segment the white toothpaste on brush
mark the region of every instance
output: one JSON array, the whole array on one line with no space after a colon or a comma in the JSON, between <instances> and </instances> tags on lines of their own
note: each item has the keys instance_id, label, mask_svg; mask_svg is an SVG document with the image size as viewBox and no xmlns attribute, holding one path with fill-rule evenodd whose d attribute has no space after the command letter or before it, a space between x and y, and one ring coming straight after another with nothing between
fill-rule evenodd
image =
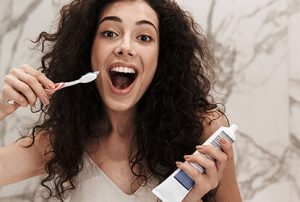
<instances>
[{"instance_id":1,"label":"white toothpaste on brush","mask_svg":"<svg viewBox=\"0 0 300 202\"><path fill-rule=\"evenodd\" d=\"M177 170L172 173L169 177L156 187L152 191L156 196L164 202L181 202L193 187L194 186L194 182L191 177L182 170L178 168ZM228 140L232 144L236 140L235 133L238 128L234 123L229 127L221 127L202 144L205 145L211 145L220 150L221 148L219 141L221 137L223 137ZM202 173L206 170L198 164L189 162L190 164ZM204 155L197 151L192 154L195 155ZM211 158L210 156L206 155L207 158Z\"/></svg>"}]
</instances>

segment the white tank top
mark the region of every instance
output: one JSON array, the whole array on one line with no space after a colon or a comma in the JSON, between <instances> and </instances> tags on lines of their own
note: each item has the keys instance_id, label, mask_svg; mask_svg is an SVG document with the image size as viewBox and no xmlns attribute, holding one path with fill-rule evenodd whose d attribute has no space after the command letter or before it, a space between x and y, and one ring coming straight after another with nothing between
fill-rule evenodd
<instances>
[{"instance_id":1,"label":"white tank top","mask_svg":"<svg viewBox=\"0 0 300 202\"><path fill-rule=\"evenodd\" d=\"M133 194L129 195L124 192L105 174L86 153L84 156L84 165L82 171L78 175L76 186L76 188L69 193L66 201L69 202L155 202L159 201L157 197L151 192L153 188L158 185L158 181L152 178L149 179L147 184L142 186Z\"/></svg>"}]
</instances>

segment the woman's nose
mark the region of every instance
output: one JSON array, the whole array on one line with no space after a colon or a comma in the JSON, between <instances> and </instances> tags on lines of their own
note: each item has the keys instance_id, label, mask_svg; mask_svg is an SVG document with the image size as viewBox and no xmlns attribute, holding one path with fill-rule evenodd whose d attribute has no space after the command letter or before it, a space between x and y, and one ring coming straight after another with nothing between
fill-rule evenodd
<instances>
[{"instance_id":1,"label":"woman's nose","mask_svg":"<svg viewBox=\"0 0 300 202\"><path fill-rule=\"evenodd\" d=\"M129 39L126 39L122 40L120 44L118 44L114 51L116 55L132 56L130 57L132 57L136 55L136 51L133 48L131 43Z\"/></svg>"}]
</instances>

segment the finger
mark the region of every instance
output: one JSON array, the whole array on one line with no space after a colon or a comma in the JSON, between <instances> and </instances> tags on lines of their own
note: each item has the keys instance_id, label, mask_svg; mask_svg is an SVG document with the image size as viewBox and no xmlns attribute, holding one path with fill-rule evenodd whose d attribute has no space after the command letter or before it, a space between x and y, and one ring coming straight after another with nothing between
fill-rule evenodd
<instances>
[{"instance_id":1,"label":"finger","mask_svg":"<svg viewBox=\"0 0 300 202\"><path fill-rule=\"evenodd\" d=\"M43 87L42 86L40 82L36 78L31 75L26 73L26 74L20 70L16 69L13 73L16 77L30 86L30 87L33 91L40 99L43 103L44 105L48 105L49 103L49 97L47 93Z\"/></svg>"},{"instance_id":2,"label":"finger","mask_svg":"<svg viewBox=\"0 0 300 202\"><path fill-rule=\"evenodd\" d=\"M216 168L217 168L218 175L219 179L221 177L224 170L226 166L228 158L226 154L226 153L223 152L210 145L204 145L206 146L198 147L197 146L197 151L203 154L204 154L213 160L214 160Z\"/></svg>"},{"instance_id":3,"label":"finger","mask_svg":"<svg viewBox=\"0 0 300 202\"><path fill-rule=\"evenodd\" d=\"M202 180L202 183L205 179L201 172L200 172L195 168L187 162L176 162L177 167L184 171L187 174L196 182L201 182Z\"/></svg>"},{"instance_id":4,"label":"finger","mask_svg":"<svg viewBox=\"0 0 300 202\"><path fill-rule=\"evenodd\" d=\"M25 83L19 80L13 76L11 75L7 75L5 78L5 82L11 86L12 88L20 93L24 94L23 95L26 99L28 103L32 106L34 106L37 98L36 97L34 93L30 87Z\"/></svg>"},{"instance_id":5,"label":"finger","mask_svg":"<svg viewBox=\"0 0 300 202\"><path fill-rule=\"evenodd\" d=\"M187 174L192 178L195 183L195 187L193 188L198 187L198 188L200 187L196 185L200 185L201 189L202 189L205 187L209 186L208 190L210 190L216 187L217 187L218 183L219 179L218 181L217 173L213 174L214 175L203 174L197 169L192 166L188 161L185 162L176 162L177 167L184 171Z\"/></svg>"},{"instance_id":6,"label":"finger","mask_svg":"<svg viewBox=\"0 0 300 202\"><path fill-rule=\"evenodd\" d=\"M2 92L4 97L8 100L10 99L14 101L15 103L14 105L26 107L28 106L28 103L25 97L21 94L15 90L10 86L9 85L5 85L4 87L3 85Z\"/></svg>"},{"instance_id":7,"label":"finger","mask_svg":"<svg viewBox=\"0 0 300 202\"><path fill-rule=\"evenodd\" d=\"M228 140L223 137L221 137L220 140L220 144L222 148L222 149L226 154L228 158L228 160L233 160L233 150L232 145Z\"/></svg>"},{"instance_id":8,"label":"finger","mask_svg":"<svg viewBox=\"0 0 300 202\"><path fill-rule=\"evenodd\" d=\"M228 157L226 153L218 149L211 145L203 145L199 147L199 146L196 147L198 152L200 152L201 153L210 156L207 158L210 158L214 159L214 160L219 162L226 163L228 159Z\"/></svg>"},{"instance_id":9,"label":"finger","mask_svg":"<svg viewBox=\"0 0 300 202\"><path fill-rule=\"evenodd\" d=\"M41 72L33 68L26 64L23 64L21 67L22 70L27 73L36 78L45 88L50 89L54 88L55 86L56 85Z\"/></svg>"},{"instance_id":10,"label":"finger","mask_svg":"<svg viewBox=\"0 0 300 202\"><path fill-rule=\"evenodd\" d=\"M209 159L204 155L199 153L197 154L189 155L185 155L184 157L186 161L190 162L195 163L201 166L205 169L206 174L210 176L217 176L217 167L214 161L210 159Z\"/></svg>"}]
</instances>

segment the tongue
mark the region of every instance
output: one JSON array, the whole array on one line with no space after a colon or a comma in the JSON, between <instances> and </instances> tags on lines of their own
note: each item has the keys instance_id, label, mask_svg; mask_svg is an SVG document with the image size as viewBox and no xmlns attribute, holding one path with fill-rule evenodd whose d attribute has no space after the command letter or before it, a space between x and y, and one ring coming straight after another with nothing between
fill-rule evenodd
<instances>
[{"instance_id":1,"label":"tongue","mask_svg":"<svg viewBox=\"0 0 300 202\"><path fill-rule=\"evenodd\" d=\"M124 89L129 86L130 82L129 78L125 76L119 75L114 75L112 79L112 82L115 88L122 89Z\"/></svg>"}]
</instances>

